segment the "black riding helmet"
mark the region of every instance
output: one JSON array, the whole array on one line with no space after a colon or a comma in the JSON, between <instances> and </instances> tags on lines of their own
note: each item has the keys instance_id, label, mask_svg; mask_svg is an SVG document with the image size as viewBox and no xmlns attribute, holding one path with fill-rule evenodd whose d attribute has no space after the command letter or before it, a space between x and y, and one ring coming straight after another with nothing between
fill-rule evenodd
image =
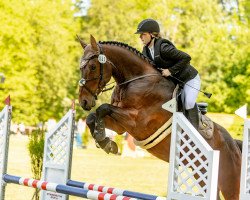
<instances>
[{"instance_id":1,"label":"black riding helmet","mask_svg":"<svg viewBox=\"0 0 250 200\"><path fill-rule=\"evenodd\" d=\"M160 28L158 23L155 20L151 19L146 19L142 21L141 21L138 26L137 29L136 33L134 34L140 34L145 32L154 33L158 33L160 32Z\"/></svg>"}]
</instances>

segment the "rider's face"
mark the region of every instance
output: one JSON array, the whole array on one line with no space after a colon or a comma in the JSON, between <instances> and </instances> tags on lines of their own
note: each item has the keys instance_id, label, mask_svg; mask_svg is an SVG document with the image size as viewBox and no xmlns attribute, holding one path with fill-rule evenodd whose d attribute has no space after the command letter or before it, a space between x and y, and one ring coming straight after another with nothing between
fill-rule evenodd
<instances>
[{"instance_id":1,"label":"rider's face","mask_svg":"<svg viewBox=\"0 0 250 200\"><path fill-rule=\"evenodd\" d=\"M145 33L141 33L140 36L140 38L142 42L144 45L144 46L148 44L150 42L151 38L151 37L150 33L146 32Z\"/></svg>"}]
</instances>

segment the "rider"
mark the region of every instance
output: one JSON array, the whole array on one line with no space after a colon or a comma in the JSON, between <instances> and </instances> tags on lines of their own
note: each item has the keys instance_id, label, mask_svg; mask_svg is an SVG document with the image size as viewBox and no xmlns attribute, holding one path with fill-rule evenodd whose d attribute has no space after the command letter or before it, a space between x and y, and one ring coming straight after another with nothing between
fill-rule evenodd
<instances>
[{"instance_id":1,"label":"rider","mask_svg":"<svg viewBox=\"0 0 250 200\"><path fill-rule=\"evenodd\" d=\"M155 20L151 19L145 19L138 24L137 30L135 34L140 34L140 38L144 46L142 53L150 59L153 60L155 65L157 69L162 69L162 75L166 77L171 76L180 83L184 83L183 87L182 100L184 104L186 111L186 115L189 120L197 130L199 126L199 122L198 109L196 103L195 103L198 95L198 91L200 88L200 78L198 72L190 63L191 57L186 53L177 49L169 40L161 38L160 33L160 29L159 25Z\"/></svg>"}]
</instances>

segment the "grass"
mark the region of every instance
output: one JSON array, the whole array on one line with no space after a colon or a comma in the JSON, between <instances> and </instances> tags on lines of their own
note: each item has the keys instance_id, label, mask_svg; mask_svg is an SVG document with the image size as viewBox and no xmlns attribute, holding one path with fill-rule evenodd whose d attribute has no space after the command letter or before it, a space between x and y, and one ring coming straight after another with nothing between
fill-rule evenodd
<instances>
[{"instance_id":1,"label":"grass","mask_svg":"<svg viewBox=\"0 0 250 200\"><path fill-rule=\"evenodd\" d=\"M109 155L105 154L102 150L98 149L91 143L87 149L74 149L73 158L72 172L71 176L73 180L75 180L109 186L135 191L159 195L163 196L166 195L167 185L168 164L153 157L141 158L122 158L121 156ZM30 165L30 161L27 149L28 137L26 136L15 136L11 135L8 167L8 173L14 175L25 177L32 177ZM34 189L13 184L8 184L6 188L6 200L23 200L32 199ZM79 197L71 197L68 199L72 200L83 199Z\"/></svg>"},{"instance_id":2,"label":"grass","mask_svg":"<svg viewBox=\"0 0 250 200\"><path fill-rule=\"evenodd\" d=\"M139 158L122 158L121 156L107 155L101 150L97 149L93 143L90 143L87 149L74 149L72 171L71 176L73 180L75 180L109 186L135 191L163 196L166 196L168 173L168 164L153 157ZM27 149L28 137L19 135L15 136L11 134L10 141L9 152L8 173L11 174L23 177L32 177L31 171L30 160ZM29 200L32 198L34 190L30 188L13 184L8 184L6 188L6 200ZM239 131L242 128L243 120L233 115L217 114L208 114L212 119L225 127L225 128ZM72 200L83 199L78 197L71 197L68 199ZM236 133L232 136L240 138L243 136Z\"/></svg>"}]
</instances>

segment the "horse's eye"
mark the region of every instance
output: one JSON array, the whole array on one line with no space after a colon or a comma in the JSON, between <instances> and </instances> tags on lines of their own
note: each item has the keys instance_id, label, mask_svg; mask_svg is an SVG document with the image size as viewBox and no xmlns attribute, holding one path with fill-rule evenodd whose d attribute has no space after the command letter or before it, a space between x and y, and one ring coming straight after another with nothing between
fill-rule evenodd
<instances>
[{"instance_id":1,"label":"horse's eye","mask_svg":"<svg viewBox=\"0 0 250 200\"><path fill-rule=\"evenodd\" d=\"M93 66L92 64L91 69L93 72L96 68L96 66L94 65Z\"/></svg>"}]
</instances>

